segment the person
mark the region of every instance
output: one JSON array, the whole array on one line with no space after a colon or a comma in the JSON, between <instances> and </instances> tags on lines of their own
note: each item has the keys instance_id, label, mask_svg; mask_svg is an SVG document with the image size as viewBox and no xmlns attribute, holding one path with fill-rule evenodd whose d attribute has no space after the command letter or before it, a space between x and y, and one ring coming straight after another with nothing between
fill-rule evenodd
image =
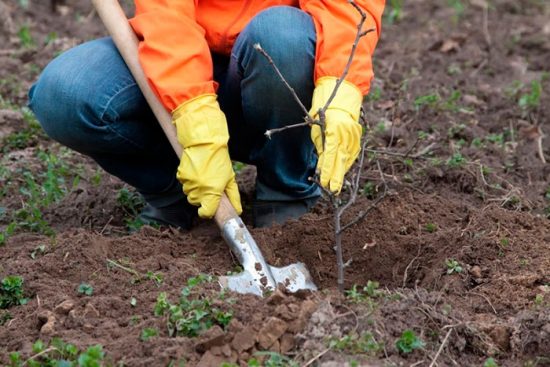
<instances>
[{"instance_id":1,"label":"person","mask_svg":"<svg viewBox=\"0 0 550 367\"><path fill-rule=\"evenodd\" d=\"M136 188L146 202L140 218L146 223L166 224L186 229L190 228L195 217L212 218L224 191L238 213L243 212L231 159L257 166L255 193L252 209L255 225L260 227L298 217L307 212L321 194L317 184L307 179L319 171L321 185L337 194L341 189L344 175L357 157L362 130L358 120L363 96L367 94L373 74L372 55L380 35L384 0L355 0L368 16L363 28L376 30L361 39L346 79L326 112L326 136L323 142L319 126L290 129L267 138L264 134L266 130L304 121L304 114L266 59L253 46L258 43L272 58L305 106L310 107L312 116L325 104L348 60L360 20L360 13L345 0L135 0L135 14L130 23L139 40L139 59L152 89L172 116L183 151L181 159L177 158L114 44L108 37L84 43L62 54L49 63L29 92L29 106L48 135L62 144L94 159L104 170Z\"/></svg>"}]
</instances>

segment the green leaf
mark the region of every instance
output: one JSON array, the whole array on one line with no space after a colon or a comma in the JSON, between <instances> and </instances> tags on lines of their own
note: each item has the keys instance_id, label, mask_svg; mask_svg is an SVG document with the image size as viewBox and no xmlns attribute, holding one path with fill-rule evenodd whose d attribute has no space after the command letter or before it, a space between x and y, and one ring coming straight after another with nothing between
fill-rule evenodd
<instances>
[{"instance_id":1,"label":"green leaf","mask_svg":"<svg viewBox=\"0 0 550 367\"><path fill-rule=\"evenodd\" d=\"M77 292L80 294L84 294L85 295L90 296L92 295L94 290L92 286L90 284L86 283L81 283L77 288Z\"/></svg>"}]
</instances>

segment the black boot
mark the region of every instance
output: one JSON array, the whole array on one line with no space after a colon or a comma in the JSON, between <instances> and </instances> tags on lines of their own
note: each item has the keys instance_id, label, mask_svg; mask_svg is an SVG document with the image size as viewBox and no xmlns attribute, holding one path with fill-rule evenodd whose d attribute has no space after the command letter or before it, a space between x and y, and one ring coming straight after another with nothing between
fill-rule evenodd
<instances>
[{"instance_id":1,"label":"black boot","mask_svg":"<svg viewBox=\"0 0 550 367\"><path fill-rule=\"evenodd\" d=\"M290 219L296 219L309 212L310 209L314 206L318 199L318 197L311 198L293 201L268 201L256 200L252 203L253 221L254 226L258 228L268 227L274 224L281 224Z\"/></svg>"}]
</instances>

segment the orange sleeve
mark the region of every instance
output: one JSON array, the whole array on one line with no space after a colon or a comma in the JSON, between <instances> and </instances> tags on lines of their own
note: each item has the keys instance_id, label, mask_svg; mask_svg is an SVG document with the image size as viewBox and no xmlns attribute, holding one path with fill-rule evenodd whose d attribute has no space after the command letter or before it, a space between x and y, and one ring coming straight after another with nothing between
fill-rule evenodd
<instances>
[{"instance_id":1,"label":"orange sleeve","mask_svg":"<svg viewBox=\"0 0 550 367\"><path fill-rule=\"evenodd\" d=\"M199 95L210 93L215 93L217 86L213 80L213 73L211 55L205 37L205 31L195 20L196 0L135 0L136 7L135 16L129 21L139 40L139 59L150 84L165 107L171 112L184 102Z\"/></svg>"},{"instance_id":2,"label":"orange sleeve","mask_svg":"<svg viewBox=\"0 0 550 367\"><path fill-rule=\"evenodd\" d=\"M343 72L351 51L357 31L357 26L361 18L359 12L346 0L300 0L300 7L312 16L315 24L317 36L316 53L315 80L325 76L340 77ZM374 27L375 31L361 38L346 80L356 85L365 96L368 92L373 75L372 56L381 33L381 19L385 4L385 0L354 0L366 13L367 17L362 29L366 30Z\"/></svg>"}]
</instances>

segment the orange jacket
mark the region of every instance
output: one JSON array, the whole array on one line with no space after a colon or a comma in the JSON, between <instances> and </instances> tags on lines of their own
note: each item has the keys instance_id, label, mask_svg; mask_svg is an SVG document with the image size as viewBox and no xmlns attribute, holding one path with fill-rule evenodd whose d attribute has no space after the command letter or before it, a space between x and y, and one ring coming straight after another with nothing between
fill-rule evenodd
<instances>
[{"instance_id":1,"label":"orange jacket","mask_svg":"<svg viewBox=\"0 0 550 367\"><path fill-rule=\"evenodd\" d=\"M360 17L356 9L345 0L136 0L136 15L130 22L140 41L139 48L140 61L152 87L166 108L171 111L190 99L203 94L216 92L217 85L213 78L211 51L228 55L239 33L256 14L266 8L278 5L287 5L301 8L313 17L317 34L315 74L314 80L324 76L332 76L339 77L342 73L349 56ZM385 0L355 0L367 13L367 19L363 29L375 28L376 30L363 38L360 42L347 79L358 87L366 95L373 75L371 58L380 34L382 13L384 8Z\"/></svg>"}]
</instances>

